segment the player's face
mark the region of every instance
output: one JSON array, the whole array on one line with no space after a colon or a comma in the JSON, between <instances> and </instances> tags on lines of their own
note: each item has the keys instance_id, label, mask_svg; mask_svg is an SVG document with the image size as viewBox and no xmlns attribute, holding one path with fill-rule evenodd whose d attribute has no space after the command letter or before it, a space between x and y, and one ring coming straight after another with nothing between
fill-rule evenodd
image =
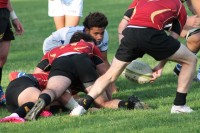
<instances>
[{"instance_id":1,"label":"player's face","mask_svg":"<svg viewBox=\"0 0 200 133\"><path fill-rule=\"evenodd\" d=\"M100 43L103 39L105 28L94 27L92 28L87 30L88 34L89 34L98 42L96 43Z\"/></svg>"}]
</instances>

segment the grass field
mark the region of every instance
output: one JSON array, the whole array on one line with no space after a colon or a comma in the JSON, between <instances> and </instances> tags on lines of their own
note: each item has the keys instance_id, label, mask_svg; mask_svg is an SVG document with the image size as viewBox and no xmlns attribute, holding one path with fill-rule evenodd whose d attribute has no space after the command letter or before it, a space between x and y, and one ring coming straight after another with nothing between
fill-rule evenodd
<instances>
[{"instance_id":1,"label":"grass field","mask_svg":"<svg viewBox=\"0 0 200 133\"><path fill-rule=\"evenodd\" d=\"M200 96L199 83L193 83L187 99L187 104L196 111L190 114L186 114L174 115L170 114L170 111L175 95L177 83L177 77L173 75L172 69L173 70L175 63L169 61L165 68L163 74L157 81L151 84L145 84L141 85L136 83L131 82L125 79L123 75L118 79L116 83L119 88L119 92L113 95L114 98L126 99L130 95L134 94L152 107L148 110L136 110L132 111L124 110L120 110L102 109L96 112L91 112L86 115L79 117L70 117L65 114L61 114L48 118L41 118L36 121L20 124L0 123L0 133L12 133L16 132L25 133L30 133L34 132L43 133L47 132L68 133L135 133L139 132L146 133L200 133L200 117L199 113L200 105L199 98ZM8 73L15 70L19 71L32 72L34 68L43 55L42 50L42 44L44 39L52 33L55 29L52 18L48 17L47 12L47 0L11 0L17 14L24 26L25 32L23 36L16 37L16 40L12 42L12 45L8 59L3 72L3 82L2 82L4 90L8 84ZM111 62L112 59L118 46L117 27L122 17L124 12L131 1L132 0L84 0L84 12L82 20L89 12L98 11L102 12L107 15L109 22L108 30L110 39L109 48L109 61ZM153 67L157 62L146 54L141 60ZM4 109L0 108L0 117L4 117L10 114ZM186 41L180 40L184 43Z\"/></svg>"}]
</instances>

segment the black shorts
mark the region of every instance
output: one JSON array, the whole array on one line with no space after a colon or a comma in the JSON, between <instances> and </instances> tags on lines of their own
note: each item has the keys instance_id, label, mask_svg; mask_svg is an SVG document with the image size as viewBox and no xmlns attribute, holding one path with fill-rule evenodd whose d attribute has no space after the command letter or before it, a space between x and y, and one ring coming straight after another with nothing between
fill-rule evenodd
<instances>
[{"instance_id":1,"label":"black shorts","mask_svg":"<svg viewBox=\"0 0 200 133\"><path fill-rule=\"evenodd\" d=\"M8 9L6 8L0 8L0 42L3 41L7 41L14 40L14 35L11 29L12 28L10 20L10 13Z\"/></svg>"},{"instance_id":2,"label":"black shorts","mask_svg":"<svg viewBox=\"0 0 200 133\"><path fill-rule=\"evenodd\" d=\"M98 78L98 74L96 71L96 67L87 54L75 54L73 55L60 57L56 59L55 60L52 64L51 70L50 71L49 78L55 76L59 76L57 75L68 77L71 81L73 86L77 84L84 83L93 82Z\"/></svg>"},{"instance_id":3,"label":"black shorts","mask_svg":"<svg viewBox=\"0 0 200 133\"><path fill-rule=\"evenodd\" d=\"M178 50L180 46L180 42L172 37L167 35L164 30L158 30L150 28L131 28L127 27L123 32L124 38L122 38L121 43L117 51L115 56L118 60L127 62L131 62L131 61L144 56L142 55L147 54L153 57L154 59L159 61L160 60L166 59L172 55Z\"/></svg>"},{"instance_id":4,"label":"black shorts","mask_svg":"<svg viewBox=\"0 0 200 133\"><path fill-rule=\"evenodd\" d=\"M5 95L6 95L6 106L8 111L13 112L19 107L18 104L18 97L20 94L22 92L29 87L35 87L39 89L38 83L37 83L29 78L29 77L22 76L22 77L16 79L10 82L8 86L7 87Z\"/></svg>"}]
</instances>

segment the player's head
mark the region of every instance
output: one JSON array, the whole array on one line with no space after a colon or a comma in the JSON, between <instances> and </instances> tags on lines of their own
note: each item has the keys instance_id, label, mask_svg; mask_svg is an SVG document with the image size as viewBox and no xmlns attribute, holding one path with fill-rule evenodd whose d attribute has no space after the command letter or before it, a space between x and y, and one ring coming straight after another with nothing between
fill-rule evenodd
<instances>
[{"instance_id":1,"label":"player's head","mask_svg":"<svg viewBox=\"0 0 200 133\"><path fill-rule=\"evenodd\" d=\"M86 42L91 42L95 44L96 46L96 40L90 35L85 33L79 32L75 32L72 36L70 40L70 43L79 42L80 40L84 40Z\"/></svg>"},{"instance_id":2,"label":"player's head","mask_svg":"<svg viewBox=\"0 0 200 133\"><path fill-rule=\"evenodd\" d=\"M100 43L102 41L104 34L105 28L107 27L108 23L107 17L103 14L99 12L92 12L94 13L89 13L89 15L85 17L84 22L83 20L83 25L85 28L86 33L91 35L97 42L98 43Z\"/></svg>"}]
</instances>

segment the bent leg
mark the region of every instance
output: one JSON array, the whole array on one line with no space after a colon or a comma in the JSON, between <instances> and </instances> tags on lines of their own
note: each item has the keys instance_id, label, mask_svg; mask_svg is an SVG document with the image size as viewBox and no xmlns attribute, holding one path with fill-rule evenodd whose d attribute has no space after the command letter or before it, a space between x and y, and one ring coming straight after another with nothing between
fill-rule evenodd
<instances>
[{"instance_id":1,"label":"bent leg","mask_svg":"<svg viewBox=\"0 0 200 133\"><path fill-rule=\"evenodd\" d=\"M181 64L182 66L182 68L179 75L178 80L178 85L177 92L186 93L187 93L192 80L194 78L195 68L196 70L197 57L191 52L183 45L181 45L177 52L167 59L172 60Z\"/></svg>"}]
</instances>

